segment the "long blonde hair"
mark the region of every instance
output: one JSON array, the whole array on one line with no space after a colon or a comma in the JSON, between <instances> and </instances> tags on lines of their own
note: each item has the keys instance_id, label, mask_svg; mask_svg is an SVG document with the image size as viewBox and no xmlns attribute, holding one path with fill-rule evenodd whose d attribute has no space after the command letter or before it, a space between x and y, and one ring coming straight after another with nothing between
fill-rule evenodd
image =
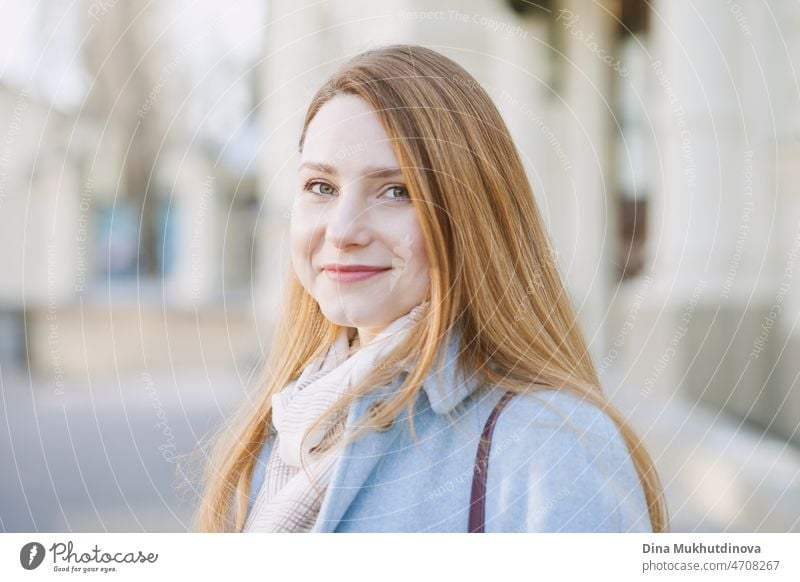
<instances>
[{"instance_id":1,"label":"long blonde hair","mask_svg":"<svg viewBox=\"0 0 800 582\"><path fill-rule=\"evenodd\" d=\"M401 167L421 226L430 268L430 308L418 328L387 360L413 364L393 398L363 421L351 441L370 428L390 423L403 408L413 404L442 344L457 325L466 340L460 348L458 367L488 386L495 385L518 392L531 392L546 388L568 390L604 410L620 428L643 486L653 532L667 531L667 510L657 472L643 445L619 413L606 400L572 306L554 262L553 254L529 183L509 131L486 91L459 65L435 51L417 45L393 45L370 50L354 57L318 90L307 111L298 146L301 152L309 123L324 104L339 94L354 94L369 103L383 123ZM290 267L284 304L269 356L258 379L255 402L249 400L217 434L206 465L205 486L195 517L198 531L240 531L244 526L253 471L262 442L270 437L271 398L329 346L341 328L325 318L312 296L303 288ZM340 413L355 397L391 380L394 367L375 366L375 370L324 418Z\"/></svg>"}]
</instances>

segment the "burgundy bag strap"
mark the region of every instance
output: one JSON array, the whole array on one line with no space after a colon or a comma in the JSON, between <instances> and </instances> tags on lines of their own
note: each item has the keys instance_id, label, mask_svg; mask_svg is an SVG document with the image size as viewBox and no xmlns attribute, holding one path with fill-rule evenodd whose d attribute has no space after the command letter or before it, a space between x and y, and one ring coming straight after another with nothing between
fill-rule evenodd
<instances>
[{"instance_id":1,"label":"burgundy bag strap","mask_svg":"<svg viewBox=\"0 0 800 582\"><path fill-rule=\"evenodd\" d=\"M474 468L470 504L468 527L469 533L484 533L485 509L485 499L487 483L489 453L494 426L501 411L516 393L508 390L496 404L489 416L483 429L478 447Z\"/></svg>"}]
</instances>

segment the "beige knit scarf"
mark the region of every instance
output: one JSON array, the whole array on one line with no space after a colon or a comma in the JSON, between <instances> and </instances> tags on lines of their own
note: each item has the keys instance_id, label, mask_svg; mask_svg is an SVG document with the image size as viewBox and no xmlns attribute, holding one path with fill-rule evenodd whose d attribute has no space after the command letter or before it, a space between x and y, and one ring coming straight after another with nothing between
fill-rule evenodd
<instances>
[{"instance_id":1,"label":"beige knit scarf","mask_svg":"<svg viewBox=\"0 0 800 582\"><path fill-rule=\"evenodd\" d=\"M307 365L297 380L291 382L273 397L272 422L278 434L270 452L263 485L257 496L243 532L308 532L313 528L338 458L341 453L336 446L343 434L347 412L343 411L336 419L317 428L303 441L303 436L312 423L327 409L346 393L348 387L357 385L403 341L415 323L421 319L430 302L424 301L394 321L366 345L350 347L347 328L342 328L327 351Z\"/></svg>"}]
</instances>

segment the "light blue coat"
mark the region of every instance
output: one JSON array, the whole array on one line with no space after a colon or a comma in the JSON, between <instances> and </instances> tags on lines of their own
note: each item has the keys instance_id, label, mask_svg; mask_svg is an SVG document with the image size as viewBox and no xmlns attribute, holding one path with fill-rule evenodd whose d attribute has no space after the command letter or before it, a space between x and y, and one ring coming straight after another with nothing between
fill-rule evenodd
<instances>
[{"instance_id":1,"label":"light blue coat","mask_svg":"<svg viewBox=\"0 0 800 582\"><path fill-rule=\"evenodd\" d=\"M505 406L495 425L488 467L485 522L487 532L651 532L643 491L624 442L613 421L594 406L566 392L552 389L531 394L518 395ZM461 375L456 379L457 334L453 334L439 376L444 392L438 392L433 370L419 392L414 420L417 441L413 442L406 413L387 430L369 432L346 447L336 466L313 532L466 532L474 462L481 431L492 409L505 390L496 387L472 391ZM403 373L392 383L354 401L347 417L349 427L373 405L398 388ZM253 477L249 503L250 510L264 480L265 465L274 439L268 439L261 449Z\"/></svg>"}]
</instances>

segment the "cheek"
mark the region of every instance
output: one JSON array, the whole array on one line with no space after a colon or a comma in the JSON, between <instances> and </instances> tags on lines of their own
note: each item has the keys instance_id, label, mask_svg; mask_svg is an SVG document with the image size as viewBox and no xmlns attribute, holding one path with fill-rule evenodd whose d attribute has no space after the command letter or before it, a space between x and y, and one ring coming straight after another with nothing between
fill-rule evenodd
<instances>
[{"instance_id":1,"label":"cheek","mask_svg":"<svg viewBox=\"0 0 800 582\"><path fill-rule=\"evenodd\" d=\"M396 231L394 251L396 255L404 260L413 273L418 275L427 270L428 263L423 235L416 217L403 222L399 229Z\"/></svg>"},{"instance_id":2,"label":"cheek","mask_svg":"<svg viewBox=\"0 0 800 582\"><path fill-rule=\"evenodd\" d=\"M289 239L291 260L295 273L303 284L307 286L310 280L311 272L311 263L312 251L314 247L314 235L313 222L308 220L306 216L298 209L293 209L292 212L289 230Z\"/></svg>"}]
</instances>

